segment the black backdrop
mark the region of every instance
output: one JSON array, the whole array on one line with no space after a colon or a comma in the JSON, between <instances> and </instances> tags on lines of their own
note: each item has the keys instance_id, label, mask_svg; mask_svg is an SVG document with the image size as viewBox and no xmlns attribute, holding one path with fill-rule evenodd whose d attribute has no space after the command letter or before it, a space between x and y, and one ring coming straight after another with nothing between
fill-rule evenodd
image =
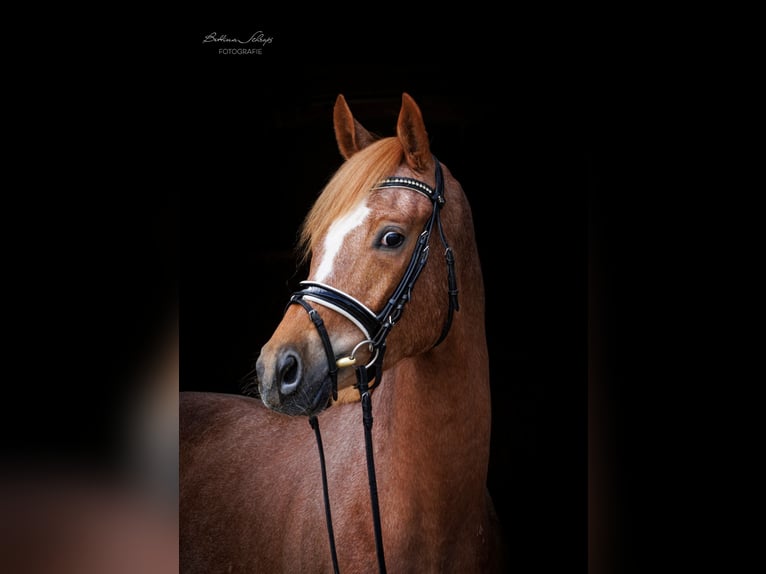
<instances>
[{"instance_id":1,"label":"black backdrop","mask_svg":"<svg viewBox=\"0 0 766 574\"><path fill-rule=\"evenodd\" d=\"M355 116L370 130L384 136L393 134L403 91L411 94L421 107L435 154L461 182L471 202L486 289L493 415L489 485L506 532L511 565L517 571L584 571L587 557L587 387L588 168L591 149L587 102L575 59L558 45L521 45L497 36L473 37L470 42L405 43L394 37L361 46L320 34L273 27L266 21L242 27L200 29L192 54L193 65L183 103L188 115L185 168L189 187L181 200L181 266L180 285L181 389L237 393L260 348L280 320L289 292L301 278L292 250L300 221L326 181L341 163L332 128L332 107L339 92L345 95ZM233 45L202 42L210 32L245 39L260 29L274 40L258 54L219 54Z\"/></svg>"},{"instance_id":2,"label":"black backdrop","mask_svg":"<svg viewBox=\"0 0 766 574\"><path fill-rule=\"evenodd\" d=\"M719 403L701 410L690 403L716 358L737 363L742 349L717 348L709 330L716 300L745 318L753 311L717 289L735 267L759 268L734 257L752 237L730 249L718 240L760 228L740 217L761 214L736 202L737 214L726 213L721 192L732 193L732 170L719 152L734 140L718 136L716 122L750 125L741 105L723 105L714 86L729 90L738 71L717 42L704 46L709 27L692 27L651 12L573 18L545 7L536 15L518 10L507 19L488 13L452 15L448 26L431 19L385 25L385 13L351 26L314 24L296 9L295 19L243 18L237 27L202 13L201 25L185 34L180 23L130 24L120 38L112 30L69 36L45 57L57 74L34 68L41 85L19 83L20 104L8 159L9 187L3 203L3 270L6 377L3 385L2 470L28 470L38 458L111 467L125 457L124 409L137 395L136 372L171 325L178 295L181 330L181 388L238 392L240 380L280 316L295 271L290 252L298 223L322 185L340 162L332 136L331 109L337 93L344 93L364 125L385 135L392 132L402 90L412 94L423 109L435 152L460 179L473 205L486 284L494 414L490 485L507 532L512 567L524 572L583 571L588 544L602 563L591 572L650 571L680 544L679 530L709 510L692 488L718 464L703 434L721 431ZM244 38L260 29L275 39L259 56L219 55L201 40L211 32ZM681 474L692 446L705 450L702 472ZM704 545L695 537L681 559L708 558L715 544ZM716 192L703 199L699 191L712 181ZM720 330L737 345L740 330ZM680 422L684 431L677 437L667 435ZM698 531L708 530L709 520L699 519ZM739 415L741 393L730 411Z\"/></svg>"}]
</instances>

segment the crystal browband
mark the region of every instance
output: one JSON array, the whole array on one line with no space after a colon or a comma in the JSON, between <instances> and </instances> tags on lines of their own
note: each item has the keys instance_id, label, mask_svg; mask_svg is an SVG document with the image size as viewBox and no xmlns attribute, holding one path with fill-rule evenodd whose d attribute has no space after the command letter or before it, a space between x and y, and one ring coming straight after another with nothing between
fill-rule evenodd
<instances>
[{"instance_id":1,"label":"crystal browband","mask_svg":"<svg viewBox=\"0 0 766 574\"><path fill-rule=\"evenodd\" d=\"M407 188L425 195L432 200L436 197L436 192L432 187L421 181L412 178L402 177L389 177L377 183L372 189L376 189L391 188L395 187L400 188Z\"/></svg>"}]
</instances>

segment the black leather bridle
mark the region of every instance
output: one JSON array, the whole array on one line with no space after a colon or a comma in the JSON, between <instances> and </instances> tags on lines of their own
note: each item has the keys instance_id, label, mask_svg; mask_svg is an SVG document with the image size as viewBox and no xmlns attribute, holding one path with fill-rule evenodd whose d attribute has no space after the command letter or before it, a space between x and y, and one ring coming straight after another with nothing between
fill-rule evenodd
<instances>
[{"instance_id":1,"label":"black leather bridle","mask_svg":"<svg viewBox=\"0 0 766 574\"><path fill-rule=\"evenodd\" d=\"M368 470L379 570L384 573L385 569L371 436L372 421L370 389L381 384L382 366L386 348L386 339L394 326L399 320L406 304L410 301L413 288L428 260L430 237L435 226L438 230L444 247L448 271L448 313L440 335L433 346L439 345L449 333L454 313L459 307L454 254L445 237L440 217L441 210L445 204L443 175L440 162L434 156L435 168L435 188L422 181L406 177L389 177L379 182L372 189L398 188L411 190L426 196L432 203L432 212L417 242L405 272L382 310L376 314L362 303L338 288L314 281L303 281L299 284L304 288L292 294L289 304L297 304L305 309L316 328L322 341L328 364L332 398L337 400L337 377L339 368L354 366L363 409ZM344 315L362 331L364 338L347 357L336 357L328 333L321 318L310 302L318 304ZM316 416L312 415L309 421L315 432L320 455L325 502L326 518L334 570L339 573L333 532L322 443ZM356 366L356 351L366 345L371 353L369 364ZM321 389L314 400L320 402L324 394ZM319 404L313 404L311 409L315 411Z\"/></svg>"}]
</instances>

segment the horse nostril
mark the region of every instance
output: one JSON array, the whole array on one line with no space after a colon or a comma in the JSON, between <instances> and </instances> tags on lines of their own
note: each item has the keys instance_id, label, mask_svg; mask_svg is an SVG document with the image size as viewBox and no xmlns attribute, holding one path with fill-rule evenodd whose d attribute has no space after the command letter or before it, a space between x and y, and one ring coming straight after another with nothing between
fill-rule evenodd
<instances>
[{"instance_id":1,"label":"horse nostril","mask_svg":"<svg viewBox=\"0 0 766 574\"><path fill-rule=\"evenodd\" d=\"M282 382L288 384L292 383L296 380L297 370L297 360L291 355L286 358L281 375Z\"/></svg>"},{"instance_id":2,"label":"horse nostril","mask_svg":"<svg viewBox=\"0 0 766 574\"><path fill-rule=\"evenodd\" d=\"M301 376L301 366L299 357L293 351L288 351L281 356L278 365L278 380L280 392L284 395L291 394L297 389Z\"/></svg>"}]
</instances>

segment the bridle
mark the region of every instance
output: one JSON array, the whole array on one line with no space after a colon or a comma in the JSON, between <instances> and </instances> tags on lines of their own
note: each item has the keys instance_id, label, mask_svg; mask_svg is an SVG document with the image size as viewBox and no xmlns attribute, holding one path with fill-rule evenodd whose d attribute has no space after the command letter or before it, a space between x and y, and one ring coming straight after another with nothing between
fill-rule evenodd
<instances>
[{"instance_id":1,"label":"bridle","mask_svg":"<svg viewBox=\"0 0 766 574\"><path fill-rule=\"evenodd\" d=\"M433 229L437 228L444 247L448 271L448 313L440 334L433 347L439 345L446 337L451 327L454 311L459 310L454 254L446 239L439 214L445 203L443 175L440 162L435 158L435 188L415 178L394 176L386 178L376 184L371 190L390 188L406 189L425 195L432 203L432 211L424 229L419 236L412 255L403 276L382 310L376 314L362 303L338 288L314 281L301 281L302 289L292 294L288 305L297 304L305 309L318 332L326 354L332 398L337 400L337 377L339 368L354 366L363 410L368 475L379 569L382 574L386 572L383 548L371 436L372 420L370 390L380 385L382 378L382 365L389 333L399 320L406 304L410 301L413 288L428 260L430 239ZM346 317L362 331L364 338L346 357L336 357L323 321L310 302L326 307ZM326 519L334 570L339 574L330 508L323 449L317 418L313 414L308 421L315 432L321 462ZM365 365L357 365L356 352L366 345L371 353L371 360ZM320 388L311 410L318 408L325 391Z\"/></svg>"},{"instance_id":2,"label":"bridle","mask_svg":"<svg viewBox=\"0 0 766 574\"><path fill-rule=\"evenodd\" d=\"M306 310L319 333L327 358L333 399L337 399L337 380L338 368L356 365L355 348L349 356L342 358L336 357L326 330L319 315L310 305L309 301L331 309L345 316L362 331L364 338L357 349L363 344L367 344L374 358L367 366L368 381L375 379L375 386L381 383L377 371L382 363L388 334L400 318L406 304L410 300L412 290L428 259L430 238L433 228L437 227L444 247L448 270L449 310L442 331L434 346L442 343L450 328L454 311L459 309L453 252L446 239L441 223L440 212L445 203L442 169L435 157L435 189L420 180L404 177L388 177L377 184L371 189L399 188L408 189L426 196L432 203L432 213L418 239L405 272L383 309L378 313L374 313L367 306L338 288L314 281L301 281L303 288L291 295L290 304L299 304Z\"/></svg>"}]
</instances>

